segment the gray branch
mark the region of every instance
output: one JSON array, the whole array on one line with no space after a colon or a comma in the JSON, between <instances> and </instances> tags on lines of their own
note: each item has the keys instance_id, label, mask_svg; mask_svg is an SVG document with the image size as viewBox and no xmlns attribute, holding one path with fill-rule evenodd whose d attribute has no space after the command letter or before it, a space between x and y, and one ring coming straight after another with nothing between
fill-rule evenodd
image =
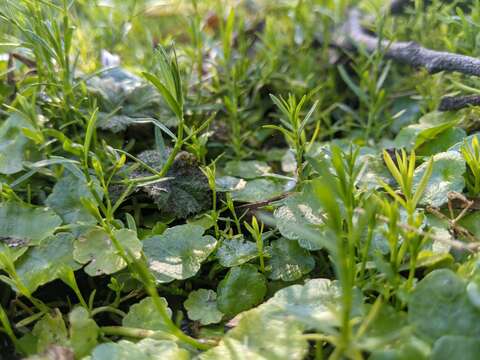
<instances>
[{"instance_id":1,"label":"gray branch","mask_svg":"<svg viewBox=\"0 0 480 360\"><path fill-rule=\"evenodd\" d=\"M342 36L336 40L336 45L345 48L354 48L363 47L367 52L372 52L378 49L384 51L386 57L407 64L416 68L425 68L428 72L432 74L444 71L449 72L457 72L469 75L480 76L480 59L472 57L447 52L437 51L425 48L414 42L391 42L387 40L380 40L375 36L368 33L363 29L360 23L360 12L356 9L350 10L348 19L343 27Z\"/></svg>"},{"instance_id":2,"label":"gray branch","mask_svg":"<svg viewBox=\"0 0 480 360\"><path fill-rule=\"evenodd\" d=\"M450 111L459 110L471 106L480 106L480 95L468 95L466 96L447 96L442 99L440 104L438 108L439 111Z\"/></svg>"},{"instance_id":3,"label":"gray branch","mask_svg":"<svg viewBox=\"0 0 480 360\"><path fill-rule=\"evenodd\" d=\"M396 15L403 14L407 6L411 3L412 3L412 0L393 0L391 4L390 5L390 13L394 15Z\"/></svg>"}]
</instances>

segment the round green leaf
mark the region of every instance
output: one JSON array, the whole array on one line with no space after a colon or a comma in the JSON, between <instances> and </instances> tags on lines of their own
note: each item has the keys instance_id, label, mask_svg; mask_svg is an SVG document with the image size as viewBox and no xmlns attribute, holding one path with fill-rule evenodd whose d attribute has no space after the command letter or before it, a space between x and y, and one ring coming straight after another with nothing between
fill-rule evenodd
<instances>
[{"instance_id":1,"label":"round green leaf","mask_svg":"<svg viewBox=\"0 0 480 360\"><path fill-rule=\"evenodd\" d=\"M97 345L97 338L99 334L99 328L93 319L91 319L87 310L82 307L76 307L69 313L70 333L70 346L73 348L75 356L80 359L90 354L92 349Z\"/></svg>"},{"instance_id":2,"label":"round green leaf","mask_svg":"<svg viewBox=\"0 0 480 360\"><path fill-rule=\"evenodd\" d=\"M140 328L151 330L160 331L167 331L168 329L165 324L162 318L158 313L158 311L151 297L147 297L138 303L135 304L130 307L129 311L122 321L123 326L129 327ZM167 299L161 298L163 305L170 317L172 312L168 307Z\"/></svg>"},{"instance_id":3,"label":"round green leaf","mask_svg":"<svg viewBox=\"0 0 480 360\"><path fill-rule=\"evenodd\" d=\"M229 240L224 240L222 244L218 250L216 254L220 264L225 267L231 267L240 265L247 262L252 259L258 256L258 252L256 244L252 242L241 239L233 239Z\"/></svg>"},{"instance_id":4,"label":"round green leaf","mask_svg":"<svg viewBox=\"0 0 480 360\"><path fill-rule=\"evenodd\" d=\"M274 212L277 228L284 237L290 240L298 240L299 245L304 248L310 250L318 250L322 248L321 241L315 242L309 240L302 236L300 232L295 229L299 227L317 232L319 238L327 236L322 229L323 220L318 205L314 203L314 198L310 191L308 186L303 192L289 197L283 201L283 205L277 208Z\"/></svg>"},{"instance_id":5,"label":"round green leaf","mask_svg":"<svg viewBox=\"0 0 480 360\"><path fill-rule=\"evenodd\" d=\"M22 129L23 128L33 129L33 126L22 116L18 113L14 113L9 116L7 120L1 124L0 129L0 174L13 174L22 170L26 151L29 147L32 148L32 142L23 134Z\"/></svg>"},{"instance_id":6,"label":"round green leaf","mask_svg":"<svg viewBox=\"0 0 480 360\"><path fill-rule=\"evenodd\" d=\"M480 336L480 312L469 300L466 290L466 282L452 271L445 269L433 271L421 280L413 292L409 300L409 310L408 312L409 322L414 325L418 334L433 339L437 339L444 335L475 336Z\"/></svg>"},{"instance_id":7,"label":"round green leaf","mask_svg":"<svg viewBox=\"0 0 480 360\"><path fill-rule=\"evenodd\" d=\"M269 263L271 266L271 272L269 277L274 280L293 281L299 279L305 274L309 273L315 266L315 261L308 251L300 247L297 242L282 238L272 242L271 247L271 257Z\"/></svg>"},{"instance_id":8,"label":"round green leaf","mask_svg":"<svg viewBox=\"0 0 480 360\"><path fill-rule=\"evenodd\" d=\"M242 266L231 268L227 275L219 284L217 289L218 299L218 309L229 316L233 316L260 303L266 294L266 280L264 276L258 272L254 266L249 264L244 264Z\"/></svg>"},{"instance_id":9,"label":"round green leaf","mask_svg":"<svg viewBox=\"0 0 480 360\"><path fill-rule=\"evenodd\" d=\"M278 180L274 180L262 178L263 179L256 179L248 181L245 186L241 189L237 191L232 192L232 196L233 200L241 202L256 202L265 200L280 195L284 192L284 184Z\"/></svg>"},{"instance_id":10,"label":"round green leaf","mask_svg":"<svg viewBox=\"0 0 480 360\"><path fill-rule=\"evenodd\" d=\"M245 179L251 179L263 176L271 172L271 167L267 163L260 161L253 160L249 161L229 161L225 166L224 170L225 174L230 176L237 177Z\"/></svg>"},{"instance_id":11,"label":"round green leaf","mask_svg":"<svg viewBox=\"0 0 480 360\"><path fill-rule=\"evenodd\" d=\"M206 325L220 322L224 314L218 310L217 299L217 295L214 290L200 289L199 290L193 291L189 294L188 299L184 303L184 305L187 310L188 316L191 320L198 321L203 325Z\"/></svg>"},{"instance_id":12,"label":"round green leaf","mask_svg":"<svg viewBox=\"0 0 480 360\"><path fill-rule=\"evenodd\" d=\"M73 251L73 245L74 237L69 233L60 233L49 237L40 242L38 246L31 247L16 263L16 270L19 277L22 282L29 291L33 293L38 287L58 278L65 267L69 267L74 270L81 268L81 265L74 261L72 253Z\"/></svg>"},{"instance_id":13,"label":"round green leaf","mask_svg":"<svg viewBox=\"0 0 480 360\"><path fill-rule=\"evenodd\" d=\"M187 350L179 348L175 342L171 341L147 339L148 338L136 343L124 340L122 340L116 343L107 343L97 346L91 354L91 360L166 360L187 360L191 358Z\"/></svg>"},{"instance_id":14,"label":"round green leaf","mask_svg":"<svg viewBox=\"0 0 480 360\"><path fill-rule=\"evenodd\" d=\"M216 240L210 235L202 236L204 232L204 228L199 225L186 224L173 227L166 230L163 234L151 237L143 241L144 251L150 269L153 273L158 281L163 283L172 281L176 279L181 280L189 278L193 276L199 271L201 264L215 248Z\"/></svg>"},{"instance_id":15,"label":"round green leaf","mask_svg":"<svg viewBox=\"0 0 480 360\"><path fill-rule=\"evenodd\" d=\"M68 336L66 326L61 313L58 309L56 309L50 313L45 314L35 325L31 333L37 338L37 352L40 353L46 350L50 345L68 346Z\"/></svg>"},{"instance_id":16,"label":"round green leaf","mask_svg":"<svg viewBox=\"0 0 480 360\"><path fill-rule=\"evenodd\" d=\"M38 244L43 239L53 234L54 231L62 222L59 216L47 208L33 207L18 203L10 202L0 204L0 238L6 238L7 244L11 242L26 243L30 245Z\"/></svg>"},{"instance_id":17,"label":"round green leaf","mask_svg":"<svg viewBox=\"0 0 480 360\"><path fill-rule=\"evenodd\" d=\"M94 228L78 238L74 244L73 256L75 260L83 264L88 264L84 269L86 273L92 276L96 276L104 274L112 274L126 267L126 263L118 253L108 234L103 230L99 228ZM126 229L114 230L114 236L124 248L129 250L138 259L141 255L142 244L138 239L134 231Z\"/></svg>"},{"instance_id":18,"label":"round green leaf","mask_svg":"<svg viewBox=\"0 0 480 360\"><path fill-rule=\"evenodd\" d=\"M425 190L421 202L430 206L439 207L449 201L447 196L449 192L462 192L465 185L465 181L463 176L466 170L465 161L460 153L453 151L449 151L433 155L433 166L432 173ZM427 162L418 167L415 171L414 176L414 184L415 188L419 184L421 179L427 168Z\"/></svg>"},{"instance_id":19,"label":"round green leaf","mask_svg":"<svg viewBox=\"0 0 480 360\"><path fill-rule=\"evenodd\" d=\"M290 319L274 319L270 318L264 313L258 309L253 309L242 314L237 326L226 334L220 342L218 346L200 355L199 359L204 360L234 360L243 359L276 360L286 359L293 360L299 360L304 359L308 351L308 343L302 336L302 328ZM241 298L237 299L240 303Z\"/></svg>"},{"instance_id":20,"label":"round green leaf","mask_svg":"<svg viewBox=\"0 0 480 360\"><path fill-rule=\"evenodd\" d=\"M318 327L321 329L332 326L336 326L340 323L337 314L341 301L341 293L339 288L336 283L328 279L314 279L305 283L305 285L293 285L282 289L275 293L275 295L265 303L260 306L264 311L275 313L275 317L284 318L293 318L300 322L305 324L310 328Z\"/></svg>"},{"instance_id":21,"label":"round green leaf","mask_svg":"<svg viewBox=\"0 0 480 360\"><path fill-rule=\"evenodd\" d=\"M69 171L65 171L64 176L54 185L52 192L48 197L46 201L46 204L62 217L65 223L86 222L96 222L95 218L81 202L81 198L88 198L91 202L96 203L96 200L90 191L83 173L73 173ZM102 194L101 187L97 179L93 183L97 194Z\"/></svg>"},{"instance_id":22,"label":"round green leaf","mask_svg":"<svg viewBox=\"0 0 480 360\"><path fill-rule=\"evenodd\" d=\"M480 342L479 338L459 336L443 336L435 342L432 352L431 359L434 360L450 360L454 359L463 360L476 360L479 358L480 350Z\"/></svg>"}]
</instances>

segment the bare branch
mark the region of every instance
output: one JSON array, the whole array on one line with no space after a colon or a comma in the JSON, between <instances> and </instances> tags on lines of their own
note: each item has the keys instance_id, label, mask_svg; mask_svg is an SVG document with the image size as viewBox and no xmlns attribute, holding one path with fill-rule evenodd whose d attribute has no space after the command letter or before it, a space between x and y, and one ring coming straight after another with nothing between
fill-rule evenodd
<instances>
[{"instance_id":1,"label":"bare branch","mask_svg":"<svg viewBox=\"0 0 480 360\"><path fill-rule=\"evenodd\" d=\"M398 15L404 13L405 10L407 6L411 3L412 3L412 0L393 0L390 5L390 13L393 15Z\"/></svg>"},{"instance_id":2,"label":"bare branch","mask_svg":"<svg viewBox=\"0 0 480 360\"><path fill-rule=\"evenodd\" d=\"M442 99L440 104L438 108L439 111L450 111L459 110L466 107L473 106L480 106L480 95L469 95L465 96L447 96Z\"/></svg>"},{"instance_id":3,"label":"bare branch","mask_svg":"<svg viewBox=\"0 0 480 360\"><path fill-rule=\"evenodd\" d=\"M437 51L425 48L414 42L391 42L387 40L380 40L375 36L368 33L363 29L360 23L360 12L356 9L350 10L348 20L343 26L342 37L337 38L337 45L344 48L359 47L363 47L367 52L372 52L378 49L383 50L386 57L412 66L417 68L422 67L432 74L443 71L450 72L459 72L467 75L480 76L480 59L463 55L446 52Z\"/></svg>"}]
</instances>

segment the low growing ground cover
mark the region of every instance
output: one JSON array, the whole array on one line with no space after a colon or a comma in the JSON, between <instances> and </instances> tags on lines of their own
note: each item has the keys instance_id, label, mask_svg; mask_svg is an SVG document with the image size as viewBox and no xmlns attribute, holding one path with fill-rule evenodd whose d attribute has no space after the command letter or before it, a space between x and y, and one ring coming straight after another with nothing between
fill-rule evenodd
<instances>
[{"instance_id":1,"label":"low growing ground cover","mask_svg":"<svg viewBox=\"0 0 480 360\"><path fill-rule=\"evenodd\" d=\"M0 311L0 358L57 359L224 359L477 359L480 349L480 146L477 78L480 74L480 1L283 0L279 1L5 0L0 3Z\"/></svg>"}]
</instances>

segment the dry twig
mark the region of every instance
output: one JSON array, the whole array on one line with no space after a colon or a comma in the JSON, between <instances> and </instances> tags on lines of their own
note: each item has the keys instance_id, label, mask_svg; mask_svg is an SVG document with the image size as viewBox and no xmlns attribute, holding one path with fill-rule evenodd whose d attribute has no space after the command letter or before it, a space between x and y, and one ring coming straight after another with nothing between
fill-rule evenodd
<instances>
[{"instance_id":1,"label":"dry twig","mask_svg":"<svg viewBox=\"0 0 480 360\"><path fill-rule=\"evenodd\" d=\"M409 65L416 68L425 68L431 75L442 71L449 72L458 72L467 75L480 76L480 59L468 56L425 48L414 42L392 42L388 40L382 40L366 31L361 25L360 18L360 13L358 9L351 9L347 20L342 27L333 45L342 48L350 49L361 47L370 53L378 50L382 50L387 58ZM474 95L469 96L444 97L439 105L439 111L448 111L459 110L466 107L480 105L480 96ZM391 13L396 14L408 4L408 1L393 1L391 8Z\"/></svg>"}]
</instances>

